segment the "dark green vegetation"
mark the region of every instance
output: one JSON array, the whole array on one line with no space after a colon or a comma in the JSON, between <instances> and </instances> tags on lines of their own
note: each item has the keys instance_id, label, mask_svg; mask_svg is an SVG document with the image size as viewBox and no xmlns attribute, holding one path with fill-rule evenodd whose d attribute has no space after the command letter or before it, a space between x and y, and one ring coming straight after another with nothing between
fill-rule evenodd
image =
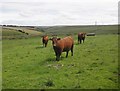
<instances>
[{"instance_id":1,"label":"dark green vegetation","mask_svg":"<svg viewBox=\"0 0 120 91\"><path fill-rule=\"evenodd\" d=\"M62 56L60 61L55 61L55 55L52 46L51 41L49 41L47 48L43 48L40 37L32 37L25 39L16 39L12 40L6 39L3 40L3 52L2 56L3 62L3 69L2 67L3 75L3 81L2 86L3 84L3 89L15 88L19 89L20 88L28 88L35 89L46 88L44 89L51 88L68 88L73 89L77 88L84 89L117 89L118 87L118 36L117 34L108 33L106 36L105 34L93 36L87 36L84 44L77 45L77 34L73 35L75 41L74 50L74 56L72 57L70 51L68 57L69 58L65 58L65 53L62 53ZM67 35L59 36L61 38Z\"/></svg>"}]
</instances>

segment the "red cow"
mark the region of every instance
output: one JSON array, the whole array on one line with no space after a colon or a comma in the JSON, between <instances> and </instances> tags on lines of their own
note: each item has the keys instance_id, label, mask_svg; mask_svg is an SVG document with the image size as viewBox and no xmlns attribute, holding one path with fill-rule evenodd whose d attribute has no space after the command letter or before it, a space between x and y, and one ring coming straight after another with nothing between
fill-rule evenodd
<instances>
[{"instance_id":1,"label":"red cow","mask_svg":"<svg viewBox=\"0 0 120 91\"><path fill-rule=\"evenodd\" d=\"M78 33L78 45L80 43L81 45L83 39L83 44L84 42L86 33L82 32L80 33Z\"/></svg>"},{"instance_id":2,"label":"red cow","mask_svg":"<svg viewBox=\"0 0 120 91\"><path fill-rule=\"evenodd\" d=\"M60 57L62 53L62 52L66 52L66 59L68 57L68 53L70 49L71 51L71 56L73 56L73 50L74 42L72 37L71 36L67 36L69 37L66 37L62 39L55 37L54 37L51 39L49 40L52 40L53 49L54 49L56 56L56 60L59 61Z\"/></svg>"},{"instance_id":3,"label":"red cow","mask_svg":"<svg viewBox=\"0 0 120 91\"><path fill-rule=\"evenodd\" d=\"M46 35L42 37L43 47L45 45L46 48L47 46L48 40L48 36Z\"/></svg>"}]
</instances>

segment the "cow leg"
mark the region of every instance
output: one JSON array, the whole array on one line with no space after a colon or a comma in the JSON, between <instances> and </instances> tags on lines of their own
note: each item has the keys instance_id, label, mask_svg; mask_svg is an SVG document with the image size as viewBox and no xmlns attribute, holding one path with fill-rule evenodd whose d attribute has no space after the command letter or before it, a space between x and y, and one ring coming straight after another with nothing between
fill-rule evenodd
<instances>
[{"instance_id":1,"label":"cow leg","mask_svg":"<svg viewBox=\"0 0 120 91\"><path fill-rule=\"evenodd\" d=\"M44 40L42 40L43 46L44 48Z\"/></svg>"},{"instance_id":2,"label":"cow leg","mask_svg":"<svg viewBox=\"0 0 120 91\"><path fill-rule=\"evenodd\" d=\"M56 53L56 61L59 61L60 59L60 57L61 53L57 52Z\"/></svg>"},{"instance_id":3,"label":"cow leg","mask_svg":"<svg viewBox=\"0 0 120 91\"><path fill-rule=\"evenodd\" d=\"M83 44L85 39L86 38L83 38Z\"/></svg>"},{"instance_id":4,"label":"cow leg","mask_svg":"<svg viewBox=\"0 0 120 91\"><path fill-rule=\"evenodd\" d=\"M71 52L71 56L73 56L73 47L72 45Z\"/></svg>"},{"instance_id":5,"label":"cow leg","mask_svg":"<svg viewBox=\"0 0 120 91\"><path fill-rule=\"evenodd\" d=\"M57 62L57 58L58 54L55 50L56 60Z\"/></svg>"},{"instance_id":6,"label":"cow leg","mask_svg":"<svg viewBox=\"0 0 120 91\"><path fill-rule=\"evenodd\" d=\"M47 47L48 41L46 41L45 46L46 47Z\"/></svg>"},{"instance_id":7,"label":"cow leg","mask_svg":"<svg viewBox=\"0 0 120 91\"><path fill-rule=\"evenodd\" d=\"M45 47L47 47L47 43L45 43Z\"/></svg>"},{"instance_id":8,"label":"cow leg","mask_svg":"<svg viewBox=\"0 0 120 91\"><path fill-rule=\"evenodd\" d=\"M66 55L66 59L68 56L69 50L68 52L67 50Z\"/></svg>"},{"instance_id":9,"label":"cow leg","mask_svg":"<svg viewBox=\"0 0 120 91\"><path fill-rule=\"evenodd\" d=\"M60 59L60 54L57 54L56 59L56 61L59 61Z\"/></svg>"},{"instance_id":10,"label":"cow leg","mask_svg":"<svg viewBox=\"0 0 120 91\"><path fill-rule=\"evenodd\" d=\"M80 40L80 45L81 43L81 38Z\"/></svg>"},{"instance_id":11,"label":"cow leg","mask_svg":"<svg viewBox=\"0 0 120 91\"><path fill-rule=\"evenodd\" d=\"M56 55L56 61L59 61L59 56L57 52Z\"/></svg>"},{"instance_id":12,"label":"cow leg","mask_svg":"<svg viewBox=\"0 0 120 91\"><path fill-rule=\"evenodd\" d=\"M78 36L78 45L80 42L80 40Z\"/></svg>"}]
</instances>

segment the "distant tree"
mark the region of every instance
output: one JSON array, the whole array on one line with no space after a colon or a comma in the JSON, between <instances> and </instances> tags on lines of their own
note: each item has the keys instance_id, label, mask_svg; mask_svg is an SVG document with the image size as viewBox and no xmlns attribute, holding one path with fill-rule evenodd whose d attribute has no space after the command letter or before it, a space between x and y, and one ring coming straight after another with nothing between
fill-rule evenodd
<instances>
[{"instance_id":1,"label":"distant tree","mask_svg":"<svg viewBox=\"0 0 120 91\"><path fill-rule=\"evenodd\" d=\"M45 32L43 28L36 28L37 31Z\"/></svg>"},{"instance_id":2,"label":"distant tree","mask_svg":"<svg viewBox=\"0 0 120 91\"><path fill-rule=\"evenodd\" d=\"M2 26L6 26L8 25L4 25Z\"/></svg>"},{"instance_id":3,"label":"distant tree","mask_svg":"<svg viewBox=\"0 0 120 91\"><path fill-rule=\"evenodd\" d=\"M45 32L44 29L40 29L41 32Z\"/></svg>"}]
</instances>

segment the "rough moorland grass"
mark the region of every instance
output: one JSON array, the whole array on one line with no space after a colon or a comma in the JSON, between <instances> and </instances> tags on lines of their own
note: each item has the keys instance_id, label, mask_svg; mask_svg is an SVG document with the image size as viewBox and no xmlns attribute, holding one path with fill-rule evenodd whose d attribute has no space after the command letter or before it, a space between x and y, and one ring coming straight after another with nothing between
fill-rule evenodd
<instances>
[{"instance_id":1,"label":"rough moorland grass","mask_svg":"<svg viewBox=\"0 0 120 91\"><path fill-rule=\"evenodd\" d=\"M16 89L25 88L38 89L43 88L47 89L47 88L51 89L60 88L68 88L73 89L71 88L90 89L114 89L118 88L118 35L100 35L88 37L88 35L84 44L77 45L77 36L78 35L74 36L75 41L74 50L74 56L72 57L70 52L68 58L65 58L65 53L63 53L60 61L55 61L55 55L51 45L51 44L50 40L47 48L43 48L41 41L41 39L37 37L35 38L23 39L7 40L3 40L3 57L2 55L3 61L3 69L2 67L3 73L3 84L2 82L3 89L16 88Z\"/></svg>"}]
</instances>

